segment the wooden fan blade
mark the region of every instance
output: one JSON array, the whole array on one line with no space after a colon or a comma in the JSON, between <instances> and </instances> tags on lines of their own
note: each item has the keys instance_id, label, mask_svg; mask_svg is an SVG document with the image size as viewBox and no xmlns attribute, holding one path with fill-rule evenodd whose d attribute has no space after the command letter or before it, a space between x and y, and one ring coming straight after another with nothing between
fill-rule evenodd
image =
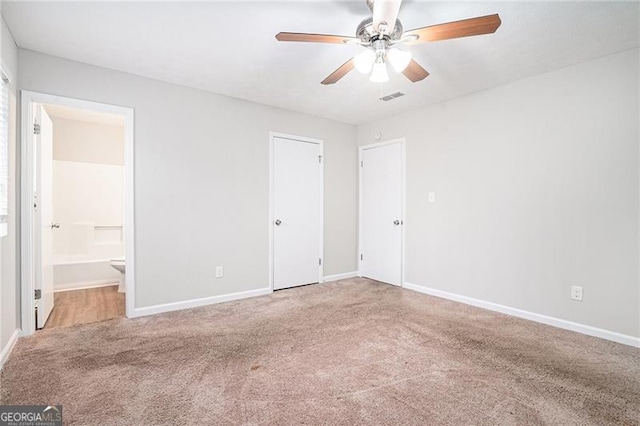
<instances>
[{"instance_id":1,"label":"wooden fan blade","mask_svg":"<svg viewBox=\"0 0 640 426\"><path fill-rule=\"evenodd\" d=\"M373 26L374 30L379 31L379 25L382 23L386 23L387 27L386 28L387 34L393 32L395 26L401 3L401 0L375 0L373 7Z\"/></svg>"},{"instance_id":2,"label":"wooden fan blade","mask_svg":"<svg viewBox=\"0 0 640 426\"><path fill-rule=\"evenodd\" d=\"M498 14L485 16L419 28L403 33L403 37L410 36L418 36L418 40L406 42L412 44L432 41L436 41L494 33L501 24L501 20Z\"/></svg>"},{"instance_id":3,"label":"wooden fan blade","mask_svg":"<svg viewBox=\"0 0 640 426\"><path fill-rule=\"evenodd\" d=\"M281 32L276 35L276 39L279 41L300 42L332 43L339 44L344 44L350 41L355 41L360 39L352 37L343 36L335 35L315 34L301 33Z\"/></svg>"},{"instance_id":4,"label":"wooden fan blade","mask_svg":"<svg viewBox=\"0 0 640 426\"><path fill-rule=\"evenodd\" d=\"M407 78L413 82L421 81L430 74L420 65L413 59L405 69L403 73Z\"/></svg>"},{"instance_id":5,"label":"wooden fan blade","mask_svg":"<svg viewBox=\"0 0 640 426\"><path fill-rule=\"evenodd\" d=\"M337 69L320 83L324 84L322 85L327 85L334 84L346 75L346 74L354 69L354 60L355 59L351 58Z\"/></svg>"}]
</instances>

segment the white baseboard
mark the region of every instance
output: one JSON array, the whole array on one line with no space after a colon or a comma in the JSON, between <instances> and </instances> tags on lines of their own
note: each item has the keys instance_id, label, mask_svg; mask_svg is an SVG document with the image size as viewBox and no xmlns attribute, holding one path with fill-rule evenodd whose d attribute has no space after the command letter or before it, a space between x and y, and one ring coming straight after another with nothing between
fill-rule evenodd
<instances>
[{"instance_id":1,"label":"white baseboard","mask_svg":"<svg viewBox=\"0 0 640 426\"><path fill-rule=\"evenodd\" d=\"M54 292L61 292L75 290L88 289L109 286L118 285L120 281L112 279L107 279L105 280L101 280L85 282L69 283L54 285Z\"/></svg>"},{"instance_id":2,"label":"white baseboard","mask_svg":"<svg viewBox=\"0 0 640 426\"><path fill-rule=\"evenodd\" d=\"M448 292L409 283L404 283L403 287L407 289L434 296L466 304L509 315L571 331L612 341L635 347L640 347L640 338L619 333L565 320L502 305Z\"/></svg>"},{"instance_id":3,"label":"white baseboard","mask_svg":"<svg viewBox=\"0 0 640 426\"><path fill-rule=\"evenodd\" d=\"M330 282L335 281L352 278L358 276L358 272L357 271L353 271L353 272L338 274L326 276L323 277L323 282Z\"/></svg>"},{"instance_id":4,"label":"white baseboard","mask_svg":"<svg viewBox=\"0 0 640 426\"><path fill-rule=\"evenodd\" d=\"M179 302L170 303L140 308L135 308L133 318L186 309L198 307L225 302L242 299L265 295L272 293L271 288L262 288L264 289L253 290L228 294L203 298Z\"/></svg>"},{"instance_id":5,"label":"white baseboard","mask_svg":"<svg viewBox=\"0 0 640 426\"><path fill-rule=\"evenodd\" d=\"M20 330L15 330L7 343L0 353L0 370L1 370L9 356L15 345L20 335Z\"/></svg>"}]
</instances>

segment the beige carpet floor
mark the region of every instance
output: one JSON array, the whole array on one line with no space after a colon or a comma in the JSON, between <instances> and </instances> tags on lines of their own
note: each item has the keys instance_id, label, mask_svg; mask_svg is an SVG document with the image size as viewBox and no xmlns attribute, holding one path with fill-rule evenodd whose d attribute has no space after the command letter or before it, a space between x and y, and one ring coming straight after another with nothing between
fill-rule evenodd
<instances>
[{"instance_id":1,"label":"beige carpet floor","mask_svg":"<svg viewBox=\"0 0 640 426\"><path fill-rule=\"evenodd\" d=\"M256 298L137 319L120 319L43 331L19 341L1 375L1 398L3 404L62 403L66 423L87 425L204 424L285 424L457 425L536 424L577 425L638 424L640 420L640 350L362 279L296 288Z\"/></svg>"}]
</instances>

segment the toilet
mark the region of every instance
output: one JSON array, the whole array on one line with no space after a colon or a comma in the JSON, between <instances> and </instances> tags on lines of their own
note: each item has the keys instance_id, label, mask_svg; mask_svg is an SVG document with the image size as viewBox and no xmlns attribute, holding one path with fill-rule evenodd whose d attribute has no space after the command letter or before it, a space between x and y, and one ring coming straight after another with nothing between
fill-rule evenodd
<instances>
[{"instance_id":1,"label":"toilet","mask_svg":"<svg viewBox=\"0 0 640 426\"><path fill-rule=\"evenodd\" d=\"M118 291L124 293L125 291L125 258L114 258L116 259L111 259L110 264L113 268L120 272L120 275Z\"/></svg>"}]
</instances>

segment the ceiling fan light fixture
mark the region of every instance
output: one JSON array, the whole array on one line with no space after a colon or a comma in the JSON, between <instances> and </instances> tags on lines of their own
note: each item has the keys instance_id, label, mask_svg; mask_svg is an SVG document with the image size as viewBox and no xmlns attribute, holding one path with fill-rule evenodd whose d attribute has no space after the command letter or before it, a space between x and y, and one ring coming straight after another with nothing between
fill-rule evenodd
<instances>
[{"instance_id":1,"label":"ceiling fan light fixture","mask_svg":"<svg viewBox=\"0 0 640 426\"><path fill-rule=\"evenodd\" d=\"M354 57L354 65L357 71L363 74L367 74L371 71L376 58L375 53L371 50L367 49Z\"/></svg>"},{"instance_id":2,"label":"ceiling fan light fixture","mask_svg":"<svg viewBox=\"0 0 640 426\"><path fill-rule=\"evenodd\" d=\"M388 50L387 54L387 58L389 62L395 71L399 73L403 72L409 64L412 58L411 52L401 50L394 48Z\"/></svg>"},{"instance_id":3,"label":"ceiling fan light fixture","mask_svg":"<svg viewBox=\"0 0 640 426\"><path fill-rule=\"evenodd\" d=\"M389 77L386 64L387 63L379 61L373 64L373 68L370 77L370 81L377 83L383 83L389 81Z\"/></svg>"},{"instance_id":4,"label":"ceiling fan light fixture","mask_svg":"<svg viewBox=\"0 0 640 426\"><path fill-rule=\"evenodd\" d=\"M373 15L362 20L356 29L355 37L327 34L283 32L276 34L276 40L287 42L302 42L325 43L348 45L358 45L366 49L347 61L320 83L324 85L333 85L354 69L368 75L371 82L385 82L389 80L387 62L397 72L402 74L413 83L424 80L430 73L411 57L411 53L395 49L395 45L433 42L495 33L502 23L500 16L496 14L476 17L416 28L405 32L398 16L402 0L365 0Z\"/></svg>"}]
</instances>

